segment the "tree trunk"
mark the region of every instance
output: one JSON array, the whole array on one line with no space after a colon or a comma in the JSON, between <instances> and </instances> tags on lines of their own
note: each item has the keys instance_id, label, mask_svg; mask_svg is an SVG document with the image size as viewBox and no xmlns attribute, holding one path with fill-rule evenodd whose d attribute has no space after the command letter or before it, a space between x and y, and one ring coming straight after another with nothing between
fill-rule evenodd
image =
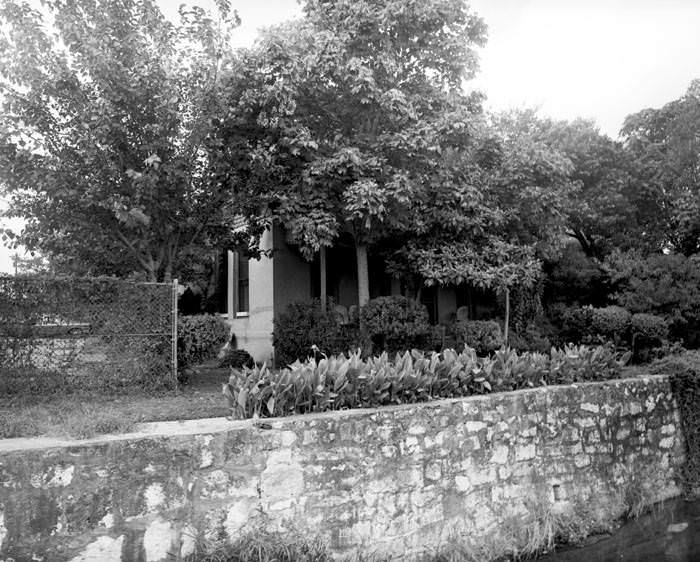
<instances>
[{"instance_id":1,"label":"tree trunk","mask_svg":"<svg viewBox=\"0 0 700 562\"><path fill-rule=\"evenodd\" d=\"M358 302L360 308L369 302L369 281L368 268L367 247L366 245L357 243L356 246L357 271L358 281Z\"/></svg>"},{"instance_id":2,"label":"tree trunk","mask_svg":"<svg viewBox=\"0 0 700 562\"><path fill-rule=\"evenodd\" d=\"M323 245L320 250L320 292L321 306L322 312L326 313L327 305L327 284L326 261L326 249Z\"/></svg>"},{"instance_id":3,"label":"tree trunk","mask_svg":"<svg viewBox=\"0 0 700 562\"><path fill-rule=\"evenodd\" d=\"M166 261L164 271L164 277L163 281L166 283L171 283L173 279L173 268L176 258L179 239L179 234L172 237L168 242L167 250L164 258Z\"/></svg>"},{"instance_id":4,"label":"tree trunk","mask_svg":"<svg viewBox=\"0 0 700 562\"><path fill-rule=\"evenodd\" d=\"M151 257L148 262L146 271L148 276L148 282L154 283L158 281L158 266Z\"/></svg>"},{"instance_id":5,"label":"tree trunk","mask_svg":"<svg viewBox=\"0 0 700 562\"><path fill-rule=\"evenodd\" d=\"M508 343L509 322L510 310L510 292L508 288L506 288L505 293L505 310L504 333L504 341L507 346Z\"/></svg>"},{"instance_id":6,"label":"tree trunk","mask_svg":"<svg viewBox=\"0 0 700 562\"><path fill-rule=\"evenodd\" d=\"M167 283L171 283L172 281L172 263L169 261L166 266L164 271L163 282Z\"/></svg>"}]
</instances>

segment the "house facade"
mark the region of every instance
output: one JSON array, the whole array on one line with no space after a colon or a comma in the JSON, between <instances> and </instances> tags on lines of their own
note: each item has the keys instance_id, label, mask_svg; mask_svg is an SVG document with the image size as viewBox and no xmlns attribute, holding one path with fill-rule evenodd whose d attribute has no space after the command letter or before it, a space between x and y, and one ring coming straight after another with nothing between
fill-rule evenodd
<instances>
[{"instance_id":1,"label":"house facade","mask_svg":"<svg viewBox=\"0 0 700 562\"><path fill-rule=\"evenodd\" d=\"M256 361L266 361L269 365L274 357L272 332L274 317L294 301L307 301L321 296L321 262L318 255L312 262L306 260L294 246L287 243L284 229L279 225L275 225L265 232L260 241L260 248L271 257L262 256L258 259L248 259L237 252L227 251L222 254L217 283L219 290L219 312L229 323L238 348L247 350ZM454 321L459 310L462 317L479 318L493 314L492 297L464 287L423 287L420 299L427 309L432 324L448 325ZM327 250L325 258L326 283L325 292L339 306L347 309L358 304L357 276L355 250L352 239L341 236L335 246ZM370 297L404 294L401 283L386 273L383 261L369 256Z\"/></svg>"}]
</instances>

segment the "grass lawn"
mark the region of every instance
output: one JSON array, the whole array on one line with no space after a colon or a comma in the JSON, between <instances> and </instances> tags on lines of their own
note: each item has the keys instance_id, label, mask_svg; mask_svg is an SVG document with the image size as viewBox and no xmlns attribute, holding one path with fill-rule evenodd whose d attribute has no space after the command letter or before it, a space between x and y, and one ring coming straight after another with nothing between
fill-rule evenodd
<instances>
[{"instance_id":1,"label":"grass lawn","mask_svg":"<svg viewBox=\"0 0 700 562\"><path fill-rule=\"evenodd\" d=\"M171 392L154 393L149 395L137 394L114 396L104 396L97 394L85 394L54 396L31 396L6 398L0 397L0 438L44 436L82 438L89 438L99 434L128 432L141 422L178 420L224 416L229 413L221 389L221 383L228 380L229 368L219 369L211 363L200 366L189 384L181 388L177 393Z\"/></svg>"},{"instance_id":2,"label":"grass lawn","mask_svg":"<svg viewBox=\"0 0 700 562\"><path fill-rule=\"evenodd\" d=\"M228 380L229 368L215 368L215 361L197 367L190 383L177 392L112 396L89 394L0 398L0 438L47 436L63 438L69 437L83 439L109 433L123 433L133 430L137 424L144 422L180 420L226 416L230 413L221 391L221 384ZM632 377L646 374L647 370L638 366L628 366L622 373L622 377Z\"/></svg>"}]
</instances>

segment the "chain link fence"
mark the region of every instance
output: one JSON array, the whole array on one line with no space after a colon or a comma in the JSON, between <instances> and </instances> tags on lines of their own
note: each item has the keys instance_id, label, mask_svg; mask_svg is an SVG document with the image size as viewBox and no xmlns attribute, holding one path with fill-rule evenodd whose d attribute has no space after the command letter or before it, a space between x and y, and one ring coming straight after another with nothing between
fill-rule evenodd
<instances>
[{"instance_id":1,"label":"chain link fence","mask_svg":"<svg viewBox=\"0 0 700 562\"><path fill-rule=\"evenodd\" d=\"M131 388L174 388L177 383L177 284L134 283L108 278L51 278L28 277L0 277L0 395L53 392L73 392L87 390L127 390Z\"/></svg>"}]
</instances>

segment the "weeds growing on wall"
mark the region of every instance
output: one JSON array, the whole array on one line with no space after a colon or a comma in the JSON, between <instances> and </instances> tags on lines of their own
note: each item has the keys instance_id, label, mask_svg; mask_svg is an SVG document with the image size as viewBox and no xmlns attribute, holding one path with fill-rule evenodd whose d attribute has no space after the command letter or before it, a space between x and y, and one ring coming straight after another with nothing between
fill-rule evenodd
<instances>
[{"instance_id":1,"label":"weeds growing on wall","mask_svg":"<svg viewBox=\"0 0 700 562\"><path fill-rule=\"evenodd\" d=\"M670 375L672 391L679 407L686 452L686 461L681 470L681 475L686 495L700 496L700 351L689 351L682 354L668 356L652 364L652 372Z\"/></svg>"},{"instance_id":2,"label":"weeds growing on wall","mask_svg":"<svg viewBox=\"0 0 700 562\"><path fill-rule=\"evenodd\" d=\"M613 513L623 513L623 520L636 517L650 507L653 497L640 489L640 494L634 493L630 496L625 492L604 494L605 501L612 502L608 508L600 509L600 503L588 497L578 496L571 498L563 509L555 506L547 490L541 489L523 501L528 515L512 515L503 519L495 532L478 539L467 533L449 532L441 543L414 555L415 562L486 562L512 560L530 560L554 550L561 545L578 545L591 535L612 533L621 523ZM194 537L195 551L184 560L188 562L330 562L335 559L327 545L317 536L311 536L286 523L282 526L272 525L266 516L261 515L248 522L233 543L208 538L204 529ZM351 562L390 562L397 557L373 553L369 543L364 549L345 559ZM637 487L638 480L629 480L625 486ZM634 505L625 503L626 497L634 497ZM282 531L269 529L287 528Z\"/></svg>"},{"instance_id":3,"label":"weeds growing on wall","mask_svg":"<svg viewBox=\"0 0 700 562\"><path fill-rule=\"evenodd\" d=\"M210 541L198 536L195 542L195 552L183 560L187 562L332 562L333 558L324 543L318 539L307 539L296 533L273 532L263 527L244 532L232 543L226 543Z\"/></svg>"},{"instance_id":4,"label":"weeds growing on wall","mask_svg":"<svg viewBox=\"0 0 700 562\"><path fill-rule=\"evenodd\" d=\"M396 355L392 360L387 354L363 359L359 350L348 356L342 354L318 360L310 359L302 363L298 361L283 370L271 370L265 365L241 371L234 370L223 390L235 417L240 418L281 416L311 412L423 402L433 399L458 397L556 384L606 380L618 377L625 362L630 356L618 357L611 349L568 346L560 350L553 349L549 355L534 353L519 354L513 350L502 349L490 356L481 358L470 347L459 353L452 350L428 354L415 350Z\"/></svg>"}]
</instances>

